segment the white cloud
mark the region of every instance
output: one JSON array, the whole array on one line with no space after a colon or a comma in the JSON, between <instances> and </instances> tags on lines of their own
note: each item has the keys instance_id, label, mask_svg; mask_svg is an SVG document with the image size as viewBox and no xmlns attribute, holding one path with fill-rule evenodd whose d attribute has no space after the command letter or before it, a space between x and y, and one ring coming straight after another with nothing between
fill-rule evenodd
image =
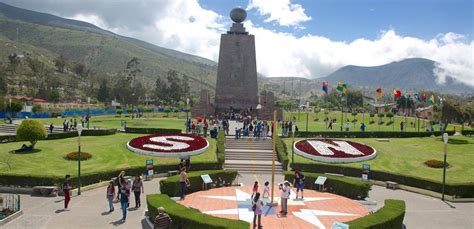
<instances>
[{"instance_id":1,"label":"white cloud","mask_svg":"<svg viewBox=\"0 0 474 229\"><path fill-rule=\"evenodd\" d=\"M429 40L399 35L392 29L381 32L379 37L371 40L362 38L347 42L333 41L323 36L309 35L298 37L291 34L272 31L256 25L249 20L244 23L248 31L256 37L257 66L259 72L267 76L299 76L313 78L325 76L345 65L375 66L405 59L417 57L430 59L439 62L438 69L434 70L438 77L438 82L443 83L447 76L451 76L467 84L474 86L474 42L463 35L452 33L441 34ZM90 4L80 4L74 0L64 0L61 5L54 0L45 0L41 2L30 0L15 0L33 8L45 12L64 12L59 16L70 17L85 20L94 24L122 35L138 38L163 47L201 56L217 61L219 49L220 35L226 31L230 25L230 19L200 6L197 0L169 0L149 1L135 0L135 2L120 0L120 4L113 0L94 1L88 0Z\"/></svg>"},{"instance_id":2,"label":"white cloud","mask_svg":"<svg viewBox=\"0 0 474 229\"><path fill-rule=\"evenodd\" d=\"M268 16L265 20L265 22L269 22L276 21L279 25L284 26L293 26L300 27L300 23L305 22L311 20L311 17L305 14L305 10L301 5L297 4L292 4L290 0L250 0L247 10L256 9L261 15Z\"/></svg>"}]
</instances>

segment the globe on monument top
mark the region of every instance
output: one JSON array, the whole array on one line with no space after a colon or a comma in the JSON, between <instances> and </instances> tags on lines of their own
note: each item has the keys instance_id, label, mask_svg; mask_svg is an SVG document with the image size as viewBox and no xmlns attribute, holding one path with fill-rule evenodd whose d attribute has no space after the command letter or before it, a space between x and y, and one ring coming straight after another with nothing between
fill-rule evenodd
<instances>
[{"instance_id":1,"label":"globe on monument top","mask_svg":"<svg viewBox=\"0 0 474 229\"><path fill-rule=\"evenodd\" d=\"M242 23L246 18L247 14L245 10L239 7L235 7L237 8L232 9L230 13L230 16L232 20L236 23Z\"/></svg>"}]
</instances>

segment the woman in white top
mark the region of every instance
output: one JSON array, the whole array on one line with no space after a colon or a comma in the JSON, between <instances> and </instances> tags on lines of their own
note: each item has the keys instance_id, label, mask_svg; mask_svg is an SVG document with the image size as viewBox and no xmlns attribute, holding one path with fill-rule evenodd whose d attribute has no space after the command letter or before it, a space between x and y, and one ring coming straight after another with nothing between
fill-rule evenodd
<instances>
[{"instance_id":1,"label":"woman in white top","mask_svg":"<svg viewBox=\"0 0 474 229\"><path fill-rule=\"evenodd\" d=\"M258 219L258 227L259 229L262 228L261 221L261 217L263 205L263 203L260 199L260 194L261 193L257 192L252 202L252 209L254 212L253 224L253 228L257 227L256 223L257 217Z\"/></svg>"}]
</instances>

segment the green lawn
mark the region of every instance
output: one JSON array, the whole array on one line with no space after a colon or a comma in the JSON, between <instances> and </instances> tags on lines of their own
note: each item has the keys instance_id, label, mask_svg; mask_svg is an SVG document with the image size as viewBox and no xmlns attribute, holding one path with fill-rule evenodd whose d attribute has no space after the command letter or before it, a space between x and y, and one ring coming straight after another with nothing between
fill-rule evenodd
<instances>
[{"instance_id":1,"label":"green lawn","mask_svg":"<svg viewBox=\"0 0 474 229\"><path fill-rule=\"evenodd\" d=\"M338 122L333 124L333 130L326 129L327 125L324 120L326 116L322 111L316 114L313 112L285 112L285 120L291 120L292 118L296 118L298 127L300 131L306 131L306 118L308 115L308 131L340 131L341 123L341 112L330 112L327 116L330 119L336 119ZM348 118L349 119L350 125L350 131L360 131L360 125L362 121L366 126L366 131L400 131L400 122L405 122L405 117L395 116L393 124L387 125L390 119L386 117L382 118L383 124L378 126L379 118L375 117L371 118L368 112L364 114L360 113L356 115L357 122L353 123L354 116L350 113L344 113L344 119L343 128L345 124ZM405 131L418 131L418 119L409 116L406 120L409 126L411 122L415 122L417 128L409 127L405 127ZM426 120L420 119L420 132L425 131L425 128L429 122ZM449 124L448 126L448 130L453 130L455 126L457 131L461 130L461 126ZM439 125L434 125L435 130L439 130ZM464 129L473 129L467 126L464 126ZM371 119L375 123L370 124ZM315 121L316 117L319 120Z\"/></svg>"},{"instance_id":2,"label":"green lawn","mask_svg":"<svg viewBox=\"0 0 474 229\"><path fill-rule=\"evenodd\" d=\"M121 122L123 120L125 120L128 127L137 127L160 128L167 128L180 129L185 130L185 124L186 113L170 113L168 117L163 117L167 115L164 113L146 113L144 118L138 118L133 119L124 115L122 117L108 116L91 116L89 127L92 128L95 126L103 128L114 128L118 129L123 128ZM61 129L64 118L48 118L44 119L35 119L48 126L50 123L54 123L55 127ZM81 117L76 117L78 124L80 124ZM71 116L66 119L70 120Z\"/></svg>"},{"instance_id":3,"label":"green lawn","mask_svg":"<svg viewBox=\"0 0 474 229\"><path fill-rule=\"evenodd\" d=\"M77 138L69 138L67 139L38 141L36 148L42 151L26 154L11 154L9 151L20 148L25 142L19 142L0 144L0 174L30 174L48 176L62 176L65 174L76 174L77 170L77 161L69 161L64 158L67 153L77 150ZM130 140L142 134L130 134L118 133L118 134L106 136L91 136L81 137L81 151L90 153L94 156L90 160L81 162L81 173L86 174L95 173L103 171L139 166L145 166L145 160L150 158L154 160L154 165L158 166L162 164L178 164L180 159L174 158L165 158L145 156L129 151L126 147L126 143ZM216 140L209 138L210 146L208 151L200 155L191 157L193 162L216 161L215 154ZM11 169L5 164L6 160L11 156Z\"/></svg>"},{"instance_id":4,"label":"green lawn","mask_svg":"<svg viewBox=\"0 0 474 229\"><path fill-rule=\"evenodd\" d=\"M371 167L371 170L375 170L401 174L440 182L442 181L442 169L430 168L424 165L425 161L432 159L443 161L443 144L439 137L428 137L424 138L393 138L388 142L379 142L374 138L366 138L348 139L350 140L366 144L375 148L378 154L377 157L369 161L354 163L335 163L338 165L358 168L362 168L362 164L368 163ZM472 150L474 146L474 138L470 137L463 137L451 137L449 138L467 140L469 144L448 144L448 153L447 162L451 165L447 170L446 183L457 183L474 182L474 150ZM313 161L295 154L295 162L308 163L314 163L316 167L320 162ZM292 139L283 139L288 147L289 158L291 162L292 143Z\"/></svg>"}]
</instances>

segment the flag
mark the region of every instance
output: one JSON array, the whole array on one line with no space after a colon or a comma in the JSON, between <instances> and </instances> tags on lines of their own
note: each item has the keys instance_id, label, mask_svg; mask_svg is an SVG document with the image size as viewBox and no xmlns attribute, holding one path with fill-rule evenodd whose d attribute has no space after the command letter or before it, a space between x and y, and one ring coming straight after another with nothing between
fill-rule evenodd
<instances>
[{"instance_id":1,"label":"flag","mask_svg":"<svg viewBox=\"0 0 474 229\"><path fill-rule=\"evenodd\" d=\"M442 106L444 99L442 97L438 96L438 106Z\"/></svg>"},{"instance_id":2,"label":"flag","mask_svg":"<svg viewBox=\"0 0 474 229\"><path fill-rule=\"evenodd\" d=\"M394 89L393 93L394 97L394 100L398 100L401 96L402 92L401 94L401 90L397 89Z\"/></svg>"},{"instance_id":3,"label":"flag","mask_svg":"<svg viewBox=\"0 0 474 229\"><path fill-rule=\"evenodd\" d=\"M380 87L376 89L376 98L379 100L382 96L382 87L381 89Z\"/></svg>"},{"instance_id":4,"label":"flag","mask_svg":"<svg viewBox=\"0 0 474 229\"><path fill-rule=\"evenodd\" d=\"M416 102L420 102L420 98L418 93L416 93L415 92L414 97L416 101Z\"/></svg>"},{"instance_id":5,"label":"flag","mask_svg":"<svg viewBox=\"0 0 474 229\"><path fill-rule=\"evenodd\" d=\"M347 88L346 84L341 83L343 82L338 82L338 84L336 88L338 91L342 92L342 94L346 94L347 90Z\"/></svg>"},{"instance_id":6,"label":"flag","mask_svg":"<svg viewBox=\"0 0 474 229\"><path fill-rule=\"evenodd\" d=\"M422 97L423 102L426 102L427 100L427 96L425 92L424 94L423 92Z\"/></svg>"},{"instance_id":7,"label":"flag","mask_svg":"<svg viewBox=\"0 0 474 229\"><path fill-rule=\"evenodd\" d=\"M430 103L434 104L435 103L435 99L434 95L431 95L430 100L429 98Z\"/></svg>"},{"instance_id":8,"label":"flag","mask_svg":"<svg viewBox=\"0 0 474 229\"><path fill-rule=\"evenodd\" d=\"M322 83L322 90L326 93L324 94L328 94L328 82L326 81Z\"/></svg>"}]
</instances>

